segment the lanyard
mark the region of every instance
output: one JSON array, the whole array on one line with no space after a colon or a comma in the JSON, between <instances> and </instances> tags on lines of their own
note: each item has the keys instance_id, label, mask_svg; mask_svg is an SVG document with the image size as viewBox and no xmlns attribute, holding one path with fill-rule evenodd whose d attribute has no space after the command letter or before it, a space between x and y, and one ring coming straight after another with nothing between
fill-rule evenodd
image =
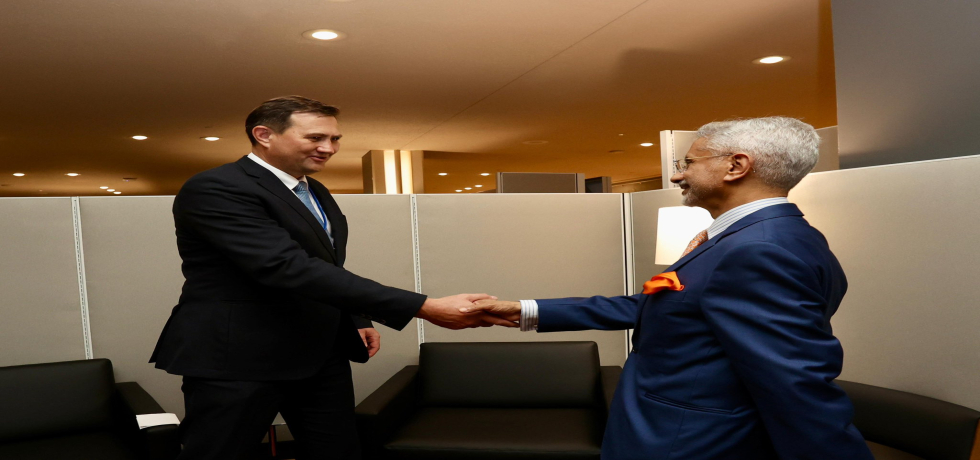
<instances>
[{"instance_id":1,"label":"lanyard","mask_svg":"<svg viewBox=\"0 0 980 460\"><path fill-rule=\"evenodd\" d=\"M323 221L321 225L325 232L329 234L328 225L328 221L326 213L324 209L321 205L315 194L314 194L310 188L309 194L312 198L314 203L317 207L320 212Z\"/></svg>"}]
</instances>

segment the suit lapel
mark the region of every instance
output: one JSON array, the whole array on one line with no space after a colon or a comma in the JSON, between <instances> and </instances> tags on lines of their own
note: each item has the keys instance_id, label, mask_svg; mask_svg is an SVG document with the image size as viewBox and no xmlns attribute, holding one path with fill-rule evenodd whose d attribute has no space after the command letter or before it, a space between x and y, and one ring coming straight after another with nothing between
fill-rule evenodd
<instances>
[{"instance_id":1,"label":"suit lapel","mask_svg":"<svg viewBox=\"0 0 980 460\"><path fill-rule=\"evenodd\" d=\"M342 267L346 258L346 247L348 236L348 228L346 220L339 206L333 198L328 189L321 183L307 176L311 191L315 194L331 224L331 230L334 242L333 246L338 257L338 265Z\"/></svg>"},{"instance_id":2,"label":"suit lapel","mask_svg":"<svg viewBox=\"0 0 980 460\"><path fill-rule=\"evenodd\" d=\"M326 233L319 222L293 192L286 187L281 180L272 173L245 156L237 162L247 173L255 178L258 184L282 200L305 220L313 229L318 238L335 262L339 260L336 252L332 246Z\"/></svg>"}]
</instances>

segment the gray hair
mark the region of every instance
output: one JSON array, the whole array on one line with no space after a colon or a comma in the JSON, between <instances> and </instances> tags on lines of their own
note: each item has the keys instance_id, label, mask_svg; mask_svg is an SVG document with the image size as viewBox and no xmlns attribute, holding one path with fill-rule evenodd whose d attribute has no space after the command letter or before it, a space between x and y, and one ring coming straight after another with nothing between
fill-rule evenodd
<instances>
[{"instance_id":1,"label":"gray hair","mask_svg":"<svg viewBox=\"0 0 980 460\"><path fill-rule=\"evenodd\" d=\"M820 138L812 126L797 119L785 117L767 117L714 122L703 125L697 132L697 138L706 138L706 147L719 154L732 153L744 153L749 155L756 161L753 169L763 183L772 187L787 191L793 188L811 171L818 161Z\"/></svg>"}]
</instances>

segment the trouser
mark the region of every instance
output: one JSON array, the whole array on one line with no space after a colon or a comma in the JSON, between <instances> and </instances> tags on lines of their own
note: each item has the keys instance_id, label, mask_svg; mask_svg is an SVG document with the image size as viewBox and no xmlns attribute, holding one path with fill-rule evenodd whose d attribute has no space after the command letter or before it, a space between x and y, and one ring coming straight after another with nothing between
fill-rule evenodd
<instances>
[{"instance_id":1,"label":"trouser","mask_svg":"<svg viewBox=\"0 0 980 460\"><path fill-rule=\"evenodd\" d=\"M251 459L260 451L261 440L277 414L281 413L296 441L298 460L315 460L328 459L357 460L361 458L355 423L353 386L349 362L342 352L331 356L316 375L302 380L282 381L237 381L206 379L184 376L182 385L186 414L179 431L183 450L178 460L228 460Z\"/></svg>"}]
</instances>

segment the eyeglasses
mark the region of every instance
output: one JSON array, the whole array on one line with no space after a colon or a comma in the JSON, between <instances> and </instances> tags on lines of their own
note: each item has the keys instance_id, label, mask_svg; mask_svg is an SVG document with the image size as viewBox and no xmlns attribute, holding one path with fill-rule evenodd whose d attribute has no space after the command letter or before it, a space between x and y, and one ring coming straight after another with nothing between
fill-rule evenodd
<instances>
[{"instance_id":1,"label":"eyeglasses","mask_svg":"<svg viewBox=\"0 0 980 460\"><path fill-rule=\"evenodd\" d=\"M674 161L674 165L678 173L684 173L688 168L695 160L700 159L730 156L734 154L728 153L723 154L699 157L684 158L680 159Z\"/></svg>"}]
</instances>

